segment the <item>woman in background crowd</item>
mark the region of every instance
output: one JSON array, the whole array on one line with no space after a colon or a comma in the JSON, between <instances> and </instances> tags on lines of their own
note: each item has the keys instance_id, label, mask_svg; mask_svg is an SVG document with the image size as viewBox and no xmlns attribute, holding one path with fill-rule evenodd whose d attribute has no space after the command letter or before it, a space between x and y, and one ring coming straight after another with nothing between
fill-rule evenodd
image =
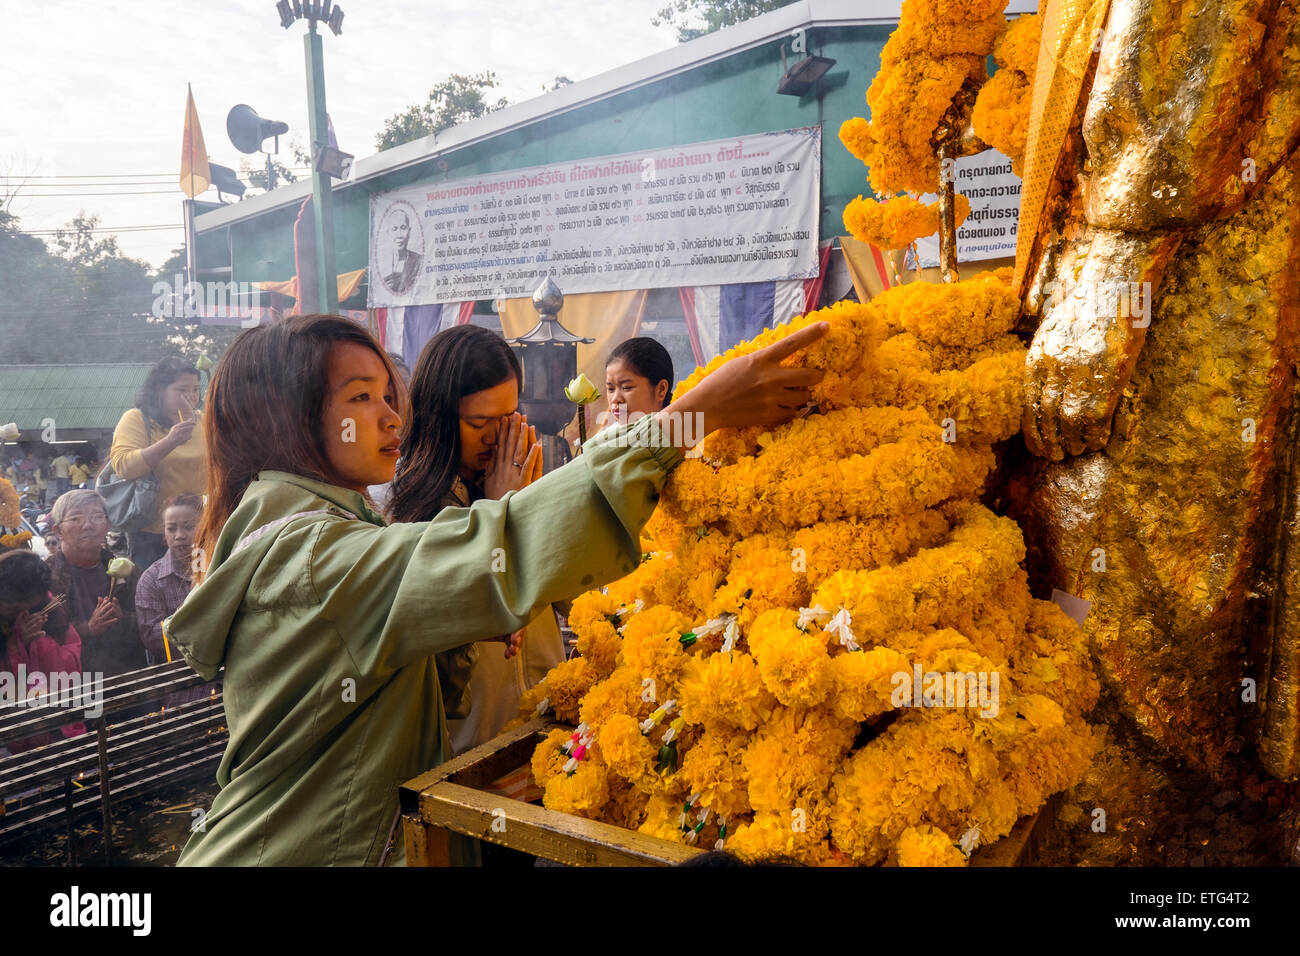
<instances>
[{"instance_id":1,"label":"woman in background crowd","mask_svg":"<svg viewBox=\"0 0 1300 956\"><path fill-rule=\"evenodd\" d=\"M164 537L168 548L167 553L141 574L136 590L136 609L140 635L150 666L172 660L172 650L165 646L161 622L179 608L192 587L193 546L202 510L202 501L196 494L184 493L169 501L163 509Z\"/></svg>"},{"instance_id":2,"label":"woman in background crowd","mask_svg":"<svg viewBox=\"0 0 1300 956\"><path fill-rule=\"evenodd\" d=\"M122 479L133 480L153 472L159 481L159 503L183 493L202 495L204 490L205 451L200 426L202 419L197 407L199 400L199 375L196 367L185 358L167 357L158 362L150 372L136 397L136 405L123 414L114 433L109 459L113 471ZM163 536L162 515L158 514L143 530L129 533L128 538L131 560L139 567L149 567L166 552ZM256 427L256 422L249 422L247 427Z\"/></svg>"},{"instance_id":3,"label":"woman in background crowd","mask_svg":"<svg viewBox=\"0 0 1300 956\"><path fill-rule=\"evenodd\" d=\"M51 591L65 597L68 614L82 642L82 662L84 670L113 676L146 666L146 658L136 622L134 597L140 572L135 566L125 578L115 583L108 575L108 564L115 556L105 547L109 524L102 500L93 490L76 490L59 497L50 516L60 540L60 551L46 559L52 574Z\"/></svg>"},{"instance_id":4,"label":"woman in background crowd","mask_svg":"<svg viewBox=\"0 0 1300 956\"><path fill-rule=\"evenodd\" d=\"M399 468L392 484L389 513L396 522L431 521L444 507L467 507L478 499L499 499L541 477L541 452L534 430L518 412L518 395L522 372L513 351L497 333L468 324L446 330L433 337L422 351L410 381L411 410L409 427L404 431ZM564 646L554 614L548 606L523 628L520 652L509 660L499 653L478 654L473 643L438 656L438 662L453 753L460 753L493 738L517 712L520 695L564 659Z\"/></svg>"},{"instance_id":5,"label":"woman in background crowd","mask_svg":"<svg viewBox=\"0 0 1300 956\"><path fill-rule=\"evenodd\" d=\"M34 696L45 692L51 687L50 674L82 673L81 642L76 629L71 625L65 604L55 602L51 590L51 571L41 559L28 550L11 550L0 555L0 670L16 677L21 672L26 676L24 693ZM13 754L52 742L55 735L46 733L6 743L6 747ZM71 737L86 733L85 723L77 722L61 728L62 736Z\"/></svg>"}]
</instances>

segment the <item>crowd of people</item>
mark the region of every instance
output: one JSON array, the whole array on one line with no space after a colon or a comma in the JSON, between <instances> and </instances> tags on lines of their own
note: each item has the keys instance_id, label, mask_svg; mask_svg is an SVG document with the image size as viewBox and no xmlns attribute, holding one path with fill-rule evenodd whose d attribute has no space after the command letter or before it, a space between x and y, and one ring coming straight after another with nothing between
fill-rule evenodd
<instances>
[{"instance_id":1,"label":"crowd of people","mask_svg":"<svg viewBox=\"0 0 1300 956\"><path fill-rule=\"evenodd\" d=\"M91 458L76 454L47 454L37 457L28 452L0 462L0 472L15 488L19 494L43 508L51 505L58 496L71 489L87 487L93 480L101 466Z\"/></svg>"},{"instance_id":2,"label":"crowd of people","mask_svg":"<svg viewBox=\"0 0 1300 956\"><path fill-rule=\"evenodd\" d=\"M161 621L180 606L192 586L193 536L202 507L203 473L202 437L194 433L198 423L198 371L183 359L167 358L155 365L114 432L108 465L121 476L139 477L151 472L158 478L162 503L149 527L120 542L116 538L105 499L94 489L98 470L75 456L59 455L47 462L28 451L4 469L14 496L45 494L51 507L45 519L47 556L43 560L28 548L11 548L0 554L0 670L15 675L24 664L29 694L43 693L50 674L72 672L112 677L172 658L161 637ZM2 742L0 749L17 752L44 741L31 738ZM188 407L189 416L167 428L158 421ZM66 734L85 732L79 723L63 728Z\"/></svg>"},{"instance_id":3,"label":"crowd of people","mask_svg":"<svg viewBox=\"0 0 1300 956\"><path fill-rule=\"evenodd\" d=\"M606 365L607 431L642 429L657 440L629 442L590 436L580 459L542 478L541 444L518 404L523 371L500 335L474 326L457 326L430 339L409 375L362 328L334 316L304 316L244 332L220 359L203 402L197 368L180 358L158 362L115 431L107 465L124 482L153 477L161 505L126 534L130 564L111 569L112 504L85 481L58 494L49 517L58 547L44 562L22 549L0 555L0 667L56 668L114 675L182 656L207 681L224 675L229 746L217 774L221 790L181 863L373 863L402 857L395 835L396 788L406 779L495 736L517 712L520 696L567 654L557 619L573 596L630 572L640 556L638 534L683 447L666 411L674 382L669 354L651 339L633 339L617 347ZM672 410L704 417L707 428L784 421L805 403L817 372L780 367L779 359L822 333L814 326L710 379Z\"/></svg>"}]
</instances>

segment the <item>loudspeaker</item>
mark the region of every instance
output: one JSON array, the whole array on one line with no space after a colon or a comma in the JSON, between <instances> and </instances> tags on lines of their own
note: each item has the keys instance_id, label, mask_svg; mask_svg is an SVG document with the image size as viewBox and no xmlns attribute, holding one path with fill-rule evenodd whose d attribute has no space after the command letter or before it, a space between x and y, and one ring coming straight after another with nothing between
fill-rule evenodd
<instances>
[{"instance_id":1,"label":"loudspeaker","mask_svg":"<svg viewBox=\"0 0 1300 956\"><path fill-rule=\"evenodd\" d=\"M227 117L227 130L229 138L235 147L243 153L250 154L260 151L262 143L265 139L287 133L289 129L288 123L261 118L250 106L239 104L232 108Z\"/></svg>"}]
</instances>

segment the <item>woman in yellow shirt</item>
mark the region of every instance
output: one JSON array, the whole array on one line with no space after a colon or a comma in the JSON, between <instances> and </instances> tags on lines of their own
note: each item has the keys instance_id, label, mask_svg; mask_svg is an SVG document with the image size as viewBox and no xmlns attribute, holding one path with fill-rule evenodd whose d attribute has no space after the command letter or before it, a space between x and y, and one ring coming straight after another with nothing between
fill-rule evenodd
<instances>
[{"instance_id":1,"label":"woman in yellow shirt","mask_svg":"<svg viewBox=\"0 0 1300 956\"><path fill-rule=\"evenodd\" d=\"M135 406L124 413L115 430L108 461L116 475L132 481L153 471L159 482L159 503L183 493L205 494L205 452L199 411L199 377L196 366L181 357L166 357L153 367L136 397ZM158 514L145 529L127 534L131 560L141 569L147 568L167 551L162 532L162 515Z\"/></svg>"}]
</instances>

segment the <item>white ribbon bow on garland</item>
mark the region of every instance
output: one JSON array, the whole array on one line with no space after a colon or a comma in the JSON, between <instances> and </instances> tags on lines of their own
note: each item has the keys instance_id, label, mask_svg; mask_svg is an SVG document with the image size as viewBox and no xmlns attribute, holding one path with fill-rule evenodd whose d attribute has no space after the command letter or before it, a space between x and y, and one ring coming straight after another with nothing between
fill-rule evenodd
<instances>
[{"instance_id":1,"label":"white ribbon bow on garland","mask_svg":"<svg viewBox=\"0 0 1300 956\"><path fill-rule=\"evenodd\" d=\"M857 642L851 628L851 617L849 611L845 608L841 608L824 627L825 632L834 635L838 635L840 643L850 652L860 650L860 646Z\"/></svg>"}]
</instances>

